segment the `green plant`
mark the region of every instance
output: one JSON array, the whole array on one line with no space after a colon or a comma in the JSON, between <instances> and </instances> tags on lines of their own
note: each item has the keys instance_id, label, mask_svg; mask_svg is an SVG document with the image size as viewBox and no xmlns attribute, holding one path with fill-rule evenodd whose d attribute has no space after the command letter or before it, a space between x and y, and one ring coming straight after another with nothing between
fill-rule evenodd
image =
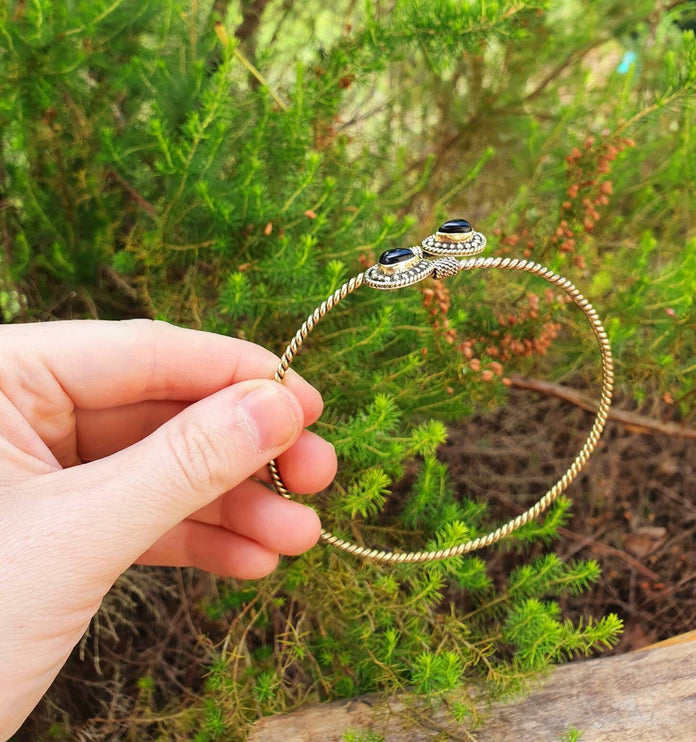
<instances>
[{"instance_id":1,"label":"green plant","mask_svg":"<svg viewBox=\"0 0 696 742\"><path fill-rule=\"evenodd\" d=\"M280 352L308 312L384 249L423 237L449 212L474 217L500 254L525 254L569 275L606 315L618 361L620 389L637 400L660 395L674 415L692 415L696 235L691 218L696 178L693 129L696 45L651 3L426 0L335 4L184 2L173 0L62 3L40 0L0 8L0 230L3 318L147 316L247 338ZM423 566L362 564L328 549L315 549L251 588L228 584L200 601L199 611L210 623L207 676L202 690L159 720L150 675L142 676L139 739L151 728L174 739L224 739L242 735L252 719L314 700L408 688L452 707L454 719L474 726L481 714L466 689L477 684L483 697L519 691L533 674L564 658L614 644L622 623L614 615L575 625L561 618L555 598L587 589L599 576L595 562L566 563L534 550L552 541L570 506L562 499L544 520L527 526L511 540L521 554L506 580L493 584L479 555ZM560 298L535 283L469 275L385 296L366 289L345 301L313 334L295 366L324 392L326 412L316 429L335 444L342 464L339 479L317 502L325 525L338 534L393 548L449 545L491 527L486 503L455 492L437 452L451 423L505 400L507 375L514 370L543 374L553 367L566 382L591 383L597 375L577 317ZM615 71L627 38L640 50L640 66L624 76Z\"/></svg>"},{"instance_id":2,"label":"green plant","mask_svg":"<svg viewBox=\"0 0 696 742\"><path fill-rule=\"evenodd\" d=\"M343 735L343 742L384 742L384 738L382 735L376 734L370 731L350 730Z\"/></svg>"}]
</instances>

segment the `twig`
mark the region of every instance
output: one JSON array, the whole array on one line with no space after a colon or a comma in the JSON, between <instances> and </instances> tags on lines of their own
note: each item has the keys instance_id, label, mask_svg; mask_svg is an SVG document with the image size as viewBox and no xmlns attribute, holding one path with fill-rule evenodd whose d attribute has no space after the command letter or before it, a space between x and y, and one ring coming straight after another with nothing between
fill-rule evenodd
<instances>
[{"instance_id":1,"label":"twig","mask_svg":"<svg viewBox=\"0 0 696 742\"><path fill-rule=\"evenodd\" d=\"M132 200L148 214L153 217L156 217L157 211L154 206L147 201L140 193L113 168L108 168L106 172L118 182L126 193L130 196Z\"/></svg>"},{"instance_id":2,"label":"twig","mask_svg":"<svg viewBox=\"0 0 696 742\"><path fill-rule=\"evenodd\" d=\"M139 297L138 291L125 281L118 272L109 266L102 266L102 272L105 277L112 281L118 288L125 292L128 297L133 300L137 300Z\"/></svg>"},{"instance_id":3,"label":"twig","mask_svg":"<svg viewBox=\"0 0 696 742\"><path fill-rule=\"evenodd\" d=\"M611 408L609 412L609 419L624 425L630 432L642 434L658 434L677 438L696 439L696 429L691 428L668 422L663 422L639 414ZM599 404L592 399L572 389L550 382L513 375L510 379L510 386L515 388L528 390L562 399L590 412L596 412Z\"/></svg>"},{"instance_id":4,"label":"twig","mask_svg":"<svg viewBox=\"0 0 696 742\"><path fill-rule=\"evenodd\" d=\"M597 541L592 538L578 534L564 527L558 527L557 530L560 535L566 538L577 542L594 552L598 552L607 556L613 556L622 560L646 577L654 582L660 582L661 578L658 574L651 570L636 559L625 552Z\"/></svg>"},{"instance_id":5,"label":"twig","mask_svg":"<svg viewBox=\"0 0 696 742\"><path fill-rule=\"evenodd\" d=\"M242 21L235 31L235 37L241 42L246 42L256 36L263 14L268 3L268 0L255 0L244 4L243 16Z\"/></svg>"},{"instance_id":6,"label":"twig","mask_svg":"<svg viewBox=\"0 0 696 742\"><path fill-rule=\"evenodd\" d=\"M269 93L279 108L284 111L288 111L288 106L272 88L267 80L251 61L244 55L240 49L235 47L232 51L234 55L257 81L268 90Z\"/></svg>"}]
</instances>

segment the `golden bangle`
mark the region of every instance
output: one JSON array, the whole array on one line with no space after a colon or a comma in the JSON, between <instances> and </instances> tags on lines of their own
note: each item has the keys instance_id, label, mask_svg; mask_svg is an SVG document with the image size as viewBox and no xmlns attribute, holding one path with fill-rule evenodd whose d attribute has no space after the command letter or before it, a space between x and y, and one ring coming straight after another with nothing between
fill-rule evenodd
<instances>
[{"instance_id":1,"label":"golden bangle","mask_svg":"<svg viewBox=\"0 0 696 742\"><path fill-rule=\"evenodd\" d=\"M342 300L361 286L390 290L412 285L428 277L440 279L468 270L494 268L524 272L536 275L565 292L587 317L599 346L602 366L601 397L592 428L580 451L565 473L534 506L490 533L449 548L431 551L397 552L367 548L338 537L325 530L321 531L321 540L345 551L367 559L386 562L424 562L472 552L498 542L546 510L576 477L595 449L608 417L613 385L613 362L608 338L596 311L571 282L540 264L523 259L492 257L486 258L474 257L486 247L486 237L474 230L466 220L449 220L417 247L391 249L381 255L377 264L347 281L310 314L287 346L276 370L275 379L280 382L307 336L318 322ZM286 499L291 497L281 478L275 459L268 464L275 490Z\"/></svg>"}]
</instances>

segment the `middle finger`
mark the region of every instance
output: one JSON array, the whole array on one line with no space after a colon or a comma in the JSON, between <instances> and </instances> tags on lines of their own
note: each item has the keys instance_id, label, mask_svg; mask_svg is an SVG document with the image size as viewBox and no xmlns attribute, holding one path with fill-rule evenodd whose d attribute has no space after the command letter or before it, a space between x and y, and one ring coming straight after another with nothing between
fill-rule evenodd
<instances>
[{"instance_id":1,"label":"middle finger","mask_svg":"<svg viewBox=\"0 0 696 742\"><path fill-rule=\"evenodd\" d=\"M189 519L212 525L219 526L257 542L271 551L289 555L300 554L312 547L318 540L321 527L318 515L312 509L297 502L281 498L262 483L252 480L246 480L236 488L226 493L191 515Z\"/></svg>"}]
</instances>

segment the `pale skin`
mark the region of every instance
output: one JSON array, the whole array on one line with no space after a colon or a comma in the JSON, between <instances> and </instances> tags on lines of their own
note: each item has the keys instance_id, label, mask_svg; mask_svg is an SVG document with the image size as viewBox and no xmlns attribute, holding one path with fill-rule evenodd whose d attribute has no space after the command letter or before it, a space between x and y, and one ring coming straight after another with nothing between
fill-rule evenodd
<instances>
[{"instance_id":1,"label":"pale skin","mask_svg":"<svg viewBox=\"0 0 696 742\"><path fill-rule=\"evenodd\" d=\"M291 490L304 495L325 488L335 474L336 460L332 446L305 428L318 418L323 408L320 394L293 371L282 384L272 381L278 358L259 346L239 340L138 319L126 322L75 321L0 327L0 717L0 740L12 736L47 690L118 576L132 564L192 566L224 576L258 578L274 570L280 554L297 555L315 545L321 526L314 510L280 497L267 487L266 463L277 456L283 478Z\"/></svg>"}]
</instances>

